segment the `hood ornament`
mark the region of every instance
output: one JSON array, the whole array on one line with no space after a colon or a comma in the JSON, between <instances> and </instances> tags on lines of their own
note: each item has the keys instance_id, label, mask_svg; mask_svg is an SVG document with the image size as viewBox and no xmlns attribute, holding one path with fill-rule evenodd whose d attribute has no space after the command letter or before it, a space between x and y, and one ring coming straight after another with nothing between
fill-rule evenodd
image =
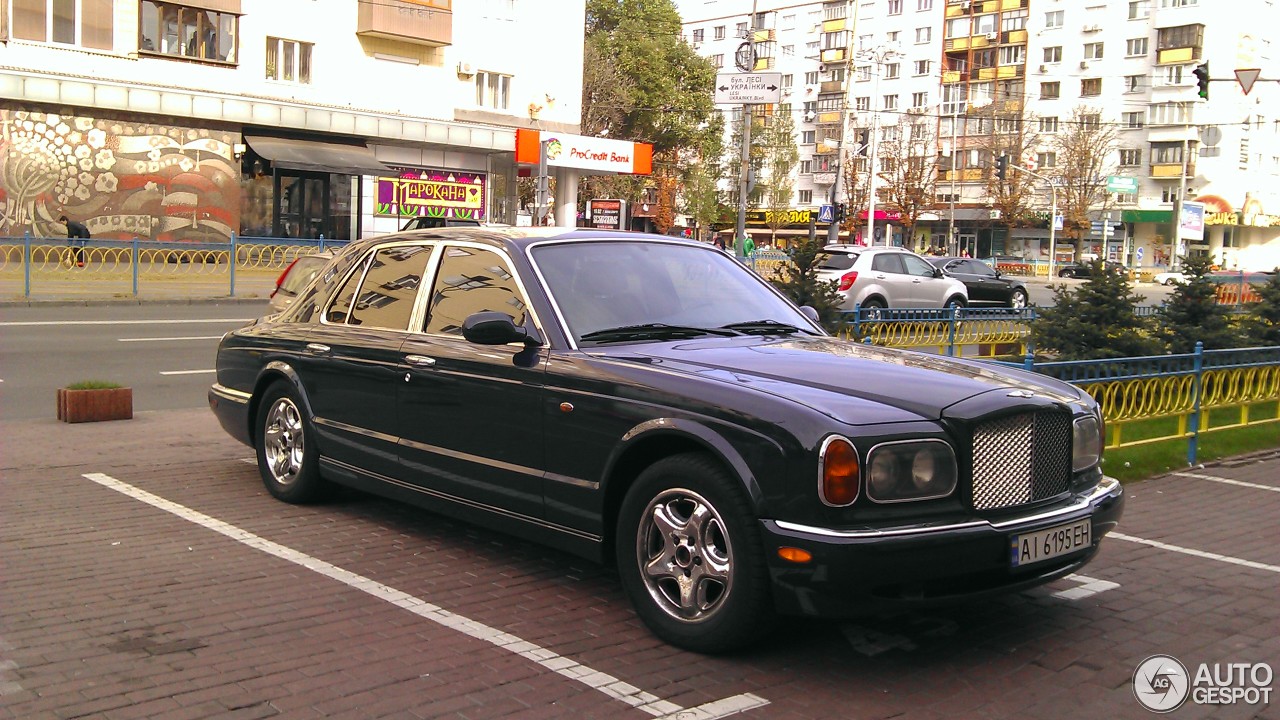
<instances>
[{"instance_id":1,"label":"hood ornament","mask_svg":"<svg viewBox=\"0 0 1280 720\"><path fill-rule=\"evenodd\" d=\"M1035 397L1035 393L1028 390L1019 389L1009 392L1007 396L1013 398L1031 398Z\"/></svg>"}]
</instances>

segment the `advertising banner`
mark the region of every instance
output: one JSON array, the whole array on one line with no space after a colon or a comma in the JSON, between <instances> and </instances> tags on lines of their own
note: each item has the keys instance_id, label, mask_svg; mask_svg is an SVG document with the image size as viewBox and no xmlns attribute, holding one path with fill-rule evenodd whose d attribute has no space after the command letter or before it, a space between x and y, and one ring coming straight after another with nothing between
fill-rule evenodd
<instances>
[{"instance_id":1,"label":"advertising banner","mask_svg":"<svg viewBox=\"0 0 1280 720\"><path fill-rule=\"evenodd\" d=\"M380 216L411 217L420 216L454 218L484 221L486 180L484 173L418 168L393 168L401 173L399 177L377 179L374 214Z\"/></svg>"},{"instance_id":2,"label":"advertising banner","mask_svg":"<svg viewBox=\"0 0 1280 720\"><path fill-rule=\"evenodd\" d=\"M1181 205L1181 215L1179 225L1179 239L1200 242L1204 240L1205 214L1205 205L1201 203L1184 201Z\"/></svg>"}]
</instances>

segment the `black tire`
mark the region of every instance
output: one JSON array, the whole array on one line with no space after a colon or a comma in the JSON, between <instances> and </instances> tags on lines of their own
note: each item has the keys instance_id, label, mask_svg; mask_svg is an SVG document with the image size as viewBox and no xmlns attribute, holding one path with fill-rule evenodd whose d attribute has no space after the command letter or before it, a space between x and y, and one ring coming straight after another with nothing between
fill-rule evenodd
<instances>
[{"instance_id":1,"label":"black tire","mask_svg":"<svg viewBox=\"0 0 1280 720\"><path fill-rule=\"evenodd\" d=\"M703 454L691 453L664 458L643 471L629 490L620 509L615 540L616 562L621 581L640 619L660 638L675 646L702 653L722 653L742 648L764 637L775 619L759 530L744 493L715 461ZM681 587L682 582L697 592Z\"/></svg>"},{"instance_id":2,"label":"black tire","mask_svg":"<svg viewBox=\"0 0 1280 720\"><path fill-rule=\"evenodd\" d=\"M286 382L280 381L269 386L262 396L255 425L255 443L259 470L267 490L277 499L294 504L306 504L324 499L329 489L328 484L320 477L314 429L294 388Z\"/></svg>"},{"instance_id":3,"label":"black tire","mask_svg":"<svg viewBox=\"0 0 1280 720\"><path fill-rule=\"evenodd\" d=\"M873 298L866 301L861 304L861 308L865 311L864 316L867 321L878 321L883 319L884 313L882 311L887 307L885 303L877 298Z\"/></svg>"},{"instance_id":4,"label":"black tire","mask_svg":"<svg viewBox=\"0 0 1280 720\"><path fill-rule=\"evenodd\" d=\"M1015 288L1012 292L1008 303L1008 307L1018 310L1024 309L1028 303L1028 293L1023 289L1019 288Z\"/></svg>"},{"instance_id":5,"label":"black tire","mask_svg":"<svg viewBox=\"0 0 1280 720\"><path fill-rule=\"evenodd\" d=\"M954 311L955 309L967 307L967 303L964 298L957 296L952 296L944 303L944 307L948 310Z\"/></svg>"}]
</instances>

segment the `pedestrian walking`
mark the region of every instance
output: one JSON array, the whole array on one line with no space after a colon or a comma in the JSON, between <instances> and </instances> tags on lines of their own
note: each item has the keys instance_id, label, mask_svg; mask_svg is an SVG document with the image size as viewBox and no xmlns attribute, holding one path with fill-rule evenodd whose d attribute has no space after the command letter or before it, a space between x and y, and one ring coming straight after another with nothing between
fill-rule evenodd
<instances>
[{"instance_id":1,"label":"pedestrian walking","mask_svg":"<svg viewBox=\"0 0 1280 720\"><path fill-rule=\"evenodd\" d=\"M77 221L69 220L66 215L61 215L59 219L67 228L68 245L72 247L77 267L84 267L85 257L84 249L86 242L91 236L86 224Z\"/></svg>"}]
</instances>

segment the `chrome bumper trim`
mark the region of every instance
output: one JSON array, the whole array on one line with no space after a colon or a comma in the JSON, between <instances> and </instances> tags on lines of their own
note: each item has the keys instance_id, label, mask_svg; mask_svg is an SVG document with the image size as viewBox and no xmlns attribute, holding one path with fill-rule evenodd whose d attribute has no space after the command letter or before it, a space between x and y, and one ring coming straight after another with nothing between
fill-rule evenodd
<instances>
[{"instance_id":1,"label":"chrome bumper trim","mask_svg":"<svg viewBox=\"0 0 1280 720\"><path fill-rule=\"evenodd\" d=\"M1121 486L1118 480L1104 476L1098 486L1087 495L1066 507L1032 515L996 522L981 520L933 526L922 526L886 529L853 530L849 531L810 526L777 520L775 524L781 529L827 537L847 539L867 539L920 536L978 528L984 528L1000 531L1019 525L1049 520L1081 511L1121 492Z\"/></svg>"},{"instance_id":2,"label":"chrome bumper trim","mask_svg":"<svg viewBox=\"0 0 1280 720\"><path fill-rule=\"evenodd\" d=\"M211 392L227 400L245 404L249 402L251 398L251 394L225 387L216 383L211 386Z\"/></svg>"}]
</instances>

